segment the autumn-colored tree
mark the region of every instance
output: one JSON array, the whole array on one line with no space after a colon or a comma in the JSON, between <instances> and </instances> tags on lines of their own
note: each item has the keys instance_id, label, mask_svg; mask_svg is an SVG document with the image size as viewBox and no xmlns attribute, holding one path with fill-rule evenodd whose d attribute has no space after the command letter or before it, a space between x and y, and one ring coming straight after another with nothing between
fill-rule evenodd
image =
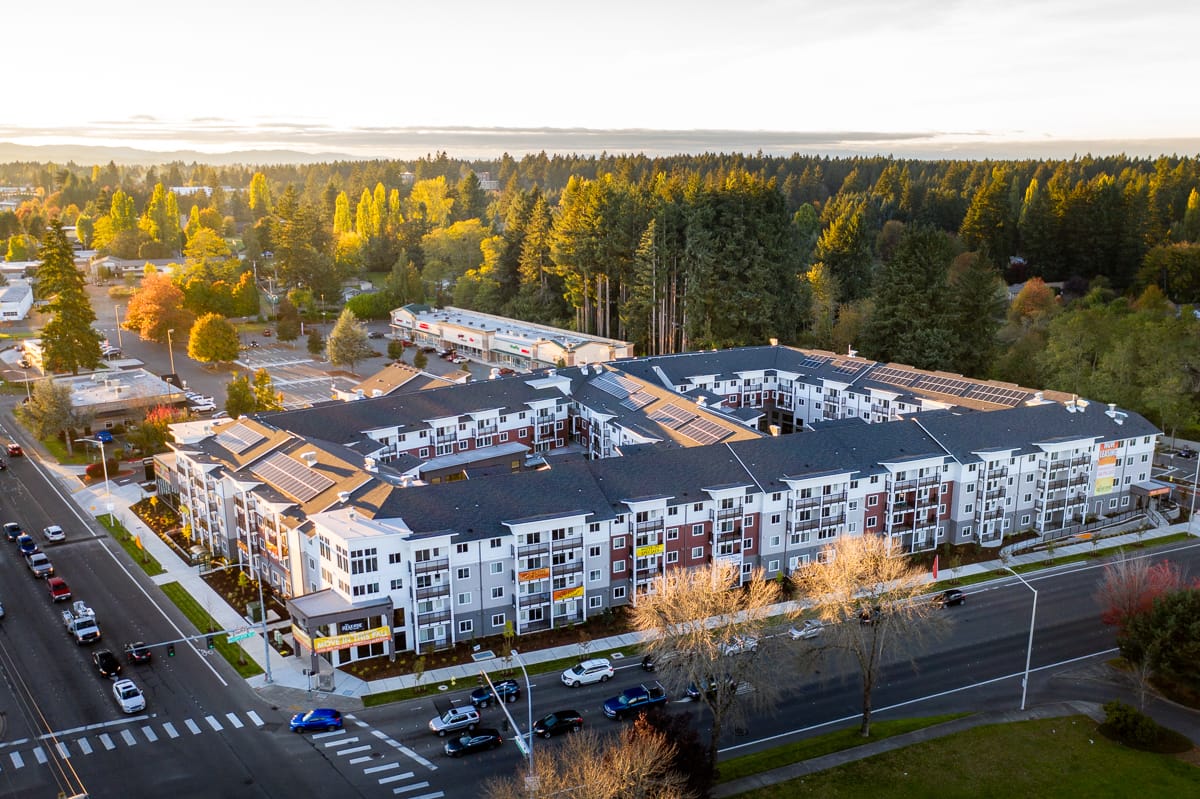
<instances>
[{"instance_id":1,"label":"autumn-colored tree","mask_svg":"<svg viewBox=\"0 0 1200 799\"><path fill-rule=\"evenodd\" d=\"M239 418L244 415L252 414L257 409L257 402L254 389L251 385L248 377L244 374L236 374L226 385L226 400L223 408L231 418Z\"/></svg>"},{"instance_id":2,"label":"autumn-colored tree","mask_svg":"<svg viewBox=\"0 0 1200 799\"><path fill-rule=\"evenodd\" d=\"M237 358L239 350L239 340L236 328L226 319L216 314L208 313L197 319L190 332L188 348L188 356L202 363L232 362Z\"/></svg>"},{"instance_id":3,"label":"autumn-colored tree","mask_svg":"<svg viewBox=\"0 0 1200 799\"><path fill-rule=\"evenodd\" d=\"M1053 290L1040 278L1035 277L1028 280L1011 303L1008 314L1009 323L1027 328L1044 324L1058 309L1057 299Z\"/></svg>"},{"instance_id":4,"label":"autumn-colored tree","mask_svg":"<svg viewBox=\"0 0 1200 799\"><path fill-rule=\"evenodd\" d=\"M255 400L255 411L274 411L283 409L282 394L275 390L270 373L264 368L260 368L255 372L252 387Z\"/></svg>"},{"instance_id":5,"label":"autumn-colored tree","mask_svg":"<svg viewBox=\"0 0 1200 799\"><path fill-rule=\"evenodd\" d=\"M1132 617L1151 610L1155 599L1167 593L1181 589L1184 583L1180 566L1164 560L1152 565L1148 559L1122 556L1104 567L1103 579L1094 597L1101 608L1101 619L1105 624L1114 626L1121 630Z\"/></svg>"},{"instance_id":6,"label":"autumn-colored tree","mask_svg":"<svg viewBox=\"0 0 1200 799\"><path fill-rule=\"evenodd\" d=\"M798 591L812 602L819 618L825 623L824 642L830 654L846 656L860 673L862 714L860 734L869 738L872 710L872 695L885 660L885 650L913 649L919 642L923 632L932 630L930 616L934 605L916 598L925 591L925 572L891 549L885 537L873 534L838 537L816 561L796 572L793 578Z\"/></svg>"},{"instance_id":7,"label":"autumn-colored tree","mask_svg":"<svg viewBox=\"0 0 1200 799\"><path fill-rule=\"evenodd\" d=\"M163 451L169 438L169 425L186 420L187 412L182 409L164 405L159 405L149 410L141 422L130 427L126 433L126 440L137 451L143 454L150 454Z\"/></svg>"},{"instance_id":8,"label":"autumn-colored tree","mask_svg":"<svg viewBox=\"0 0 1200 799\"><path fill-rule=\"evenodd\" d=\"M140 286L131 296L124 316L123 327L139 334L141 338L157 342L165 342L167 329L179 331L189 329L194 318L191 312L183 308L184 294L167 275L158 273L151 266L144 276Z\"/></svg>"},{"instance_id":9,"label":"autumn-colored tree","mask_svg":"<svg viewBox=\"0 0 1200 799\"><path fill-rule=\"evenodd\" d=\"M715 766L722 729L734 720L769 711L775 706L781 682L775 678L779 664L781 638L765 636L774 604L780 601L780 586L774 581L764 580L761 570L754 572L739 586L740 566L716 560L706 568L674 568L655 579L652 591L639 595L631 610L633 626L645 635L645 650L659 665L655 672L671 692L682 693L689 685L702 687L698 699L711 713L708 767ZM747 683L754 689L741 697L738 689ZM741 650L736 654L726 654L733 649ZM747 648L744 642L756 642Z\"/></svg>"}]
</instances>

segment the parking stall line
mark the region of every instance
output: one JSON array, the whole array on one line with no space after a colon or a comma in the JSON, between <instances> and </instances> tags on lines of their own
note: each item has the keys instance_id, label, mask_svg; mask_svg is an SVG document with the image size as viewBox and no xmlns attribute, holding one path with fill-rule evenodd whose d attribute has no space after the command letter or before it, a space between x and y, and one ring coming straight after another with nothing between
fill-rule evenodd
<instances>
[{"instance_id":1,"label":"parking stall line","mask_svg":"<svg viewBox=\"0 0 1200 799\"><path fill-rule=\"evenodd\" d=\"M369 751L372 747L369 745L363 745L361 746L353 747L340 750L336 753L343 756L359 753L365 751Z\"/></svg>"},{"instance_id":2,"label":"parking stall line","mask_svg":"<svg viewBox=\"0 0 1200 799\"><path fill-rule=\"evenodd\" d=\"M83 754L88 755L93 752L93 748L87 738L81 738L77 740L77 742Z\"/></svg>"},{"instance_id":3,"label":"parking stall line","mask_svg":"<svg viewBox=\"0 0 1200 799\"><path fill-rule=\"evenodd\" d=\"M197 724L191 719L185 719L185 725L193 735L199 735L201 732L201 730Z\"/></svg>"},{"instance_id":4,"label":"parking stall line","mask_svg":"<svg viewBox=\"0 0 1200 799\"><path fill-rule=\"evenodd\" d=\"M333 730L312 735L311 739L315 741L318 740L345 735L345 730Z\"/></svg>"},{"instance_id":5,"label":"parking stall line","mask_svg":"<svg viewBox=\"0 0 1200 799\"><path fill-rule=\"evenodd\" d=\"M373 759L371 755L355 758L348 761L349 764L353 765L357 765L366 762L368 762Z\"/></svg>"},{"instance_id":6,"label":"parking stall line","mask_svg":"<svg viewBox=\"0 0 1200 799\"><path fill-rule=\"evenodd\" d=\"M335 748L347 745L348 744L357 742L359 739L356 737L350 737L324 743L324 748Z\"/></svg>"},{"instance_id":7,"label":"parking stall line","mask_svg":"<svg viewBox=\"0 0 1200 799\"><path fill-rule=\"evenodd\" d=\"M111 737L106 733L101 733L98 737L104 747L107 751L111 751L116 748L116 746Z\"/></svg>"},{"instance_id":8,"label":"parking stall line","mask_svg":"<svg viewBox=\"0 0 1200 799\"><path fill-rule=\"evenodd\" d=\"M171 739L179 738L179 734L173 724L169 722L165 722L163 725L164 730Z\"/></svg>"},{"instance_id":9,"label":"parking stall line","mask_svg":"<svg viewBox=\"0 0 1200 799\"><path fill-rule=\"evenodd\" d=\"M442 791L437 791L437 792L419 795L420 796L409 797L409 799L442 799L445 797L445 793Z\"/></svg>"},{"instance_id":10,"label":"parking stall line","mask_svg":"<svg viewBox=\"0 0 1200 799\"><path fill-rule=\"evenodd\" d=\"M48 759L45 752L43 748L39 746L34 748L33 752L38 763L40 765L47 763Z\"/></svg>"},{"instance_id":11,"label":"parking stall line","mask_svg":"<svg viewBox=\"0 0 1200 799\"><path fill-rule=\"evenodd\" d=\"M231 713L226 713L226 717L229 721L235 728L240 729L245 726L243 722L239 719L235 713L229 712Z\"/></svg>"},{"instance_id":12,"label":"parking stall line","mask_svg":"<svg viewBox=\"0 0 1200 799\"><path fill-rule=\"evenodd\" d=\"M394 775L378 779L378 783L382 785L408 779L414 776L414 772L407 772L402 774Z\"/></svg>"},{"instance_id":13,"label":"parking stall line","mask_svg":"<svg viewBox=\"0 0 1200 799\"><path fill-rule=\"evenodd\" d=\"M69 759L71 756L70 752L65 742L56 742L55 747L60 757L64 759Z\"/></svg>"},{"instance_id":14,"label":"parking stall line","mask_svg":"<svg viewBox=\"0 0 1200 799\"><path fill-rule=\"evenodd\" d=\"M120 731L120 735L127 745L131 747L137 744L136 740L130 731L126 729Z\"/></svg>"}]
</instances>

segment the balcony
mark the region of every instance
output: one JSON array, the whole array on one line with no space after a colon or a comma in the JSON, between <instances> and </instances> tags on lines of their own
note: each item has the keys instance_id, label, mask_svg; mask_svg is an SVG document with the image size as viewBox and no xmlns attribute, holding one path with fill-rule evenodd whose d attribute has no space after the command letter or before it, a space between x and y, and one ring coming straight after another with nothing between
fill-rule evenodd
<instances>
[{"instance_id":1,"label":"balcony","mask_svg":"<svg viewBox=\"0 0 1200 799\"><path fill-rule=\"evenodd\" d=\"M742 535L742 530L740 524L735 524L732 530L722 532L714 529L713 537L715 541L719 542L740 539Z\"/></svg>"},{"instance_id":2,"label":"balcony","mask_svg":"<svg viewBox=\"0 0 1200 799\"><path fill-rule=\"evenodd\" d=\"M584 564L582 560L577 559L559 564L552 564L550 568L553 576L563 576L575 573L581 573L584 569Z\"/></svg>"},{"instance_id":3,"label":"balcony","mask_svg":"<svg viewBox=\"0 0 1200 799\"><path fill-rule=\"evenodd\" d=\"M518 598L519 607L523 608L533 606L548 604L551 599L551 591L546 591L520 595Z\"/></svg>"},{"instance_id":4,"label":"balcony","mask_svg":"<svg viewBox=\"0 0 1200 799\"><path fill-rule=\"evenodd\" d=\"M550 543L540 542L542 543L528 544L523 546L519 546L517 552L517 557L522 558L550 553Z\"/></svg>"},{"instance_id":5,"label":"balcony","mask_svg":"<svg viewBox=\"0 0 1200 799\"><path fill-rule=\"evenodd\" d=\"M830 505L845 502L847 498L847 494L844 490L836 493L822 494L820 498L822 505Z\"/></svg>"},{"instance_id":6,"label":"balcony","mask_svg":"<svg viewBox=\"0 0 1200 799\"><path fill-rule=\"evenodd\" d=\"M451 619L451 612L448 610L438 610L425 613L417 613L417 623L418 627L424 627L443 623Z\"/></svg>"},{"instance_id":7,"label":"balcony","mask_svg":"<svg viewBox=\"0 0 1200 799\"><path fill-rule=\"evenodd\" d=\"M718 521L734 519L741 519L745 513L742 505L738 505L737 507L716 509L710 511L710 520Z\"/></svg>"},{"instance_id":8,"label":"balcony","mask_svg":"<svg viewBox=\"0 0 1200 799\"><path fill-rule=\"evenodd\" d=\"M793 520L790 525L790 531L796 532L815 529L820 526L821 519L818 516L806 519L798 520Z\"/></svg>"},{"instance_id":9,"label":"balcony","mask_svg":"<svg viewBox=\"0 0 1200 799\"><path fill-rule=\"evenodd\" d=\"M552 549L557 552L570 549L581 548L583 545L583 535L560 539L552 540Z\"/></svg>"},{"instance_id":10,"label":"balcony","mask_svg":"<svg viewBox=\"0 0 1200 799\"><path fill-rule=\"evenodd\" d=\"M450 592L450 585L447 583L423 588L418 588L415 593L417 600L431 599L443 596L449 596Z\"/></svg>"},{"instance_id":11,"label":"balcony","mask_svg":"<svg viewBox=\"0 0 1200 799\"><path fill-rule=\"evenodd\" d=\"M435 443L439 445L454 443L457 439L457 433L454 431L448 432L441 432L439 431L434 438Z\"/></svg>"},{"instance_id":12,"label":"balcony","mask_svg":"<svg viewBox=\"0 0 1200 799\"><path fill-rule=\"evenodd\" d=\"M790 500L790 509L799 509L817 506L821 503L821 496L811 496L809 497L801 497Z\"/></svg>"},{"instance_id":13,"label":"balcony","mask_svg":"<svg viewBox=\"0 0 1200 799\"><path fill-rule=\"evenodd\" d=\"M990 489L984 492L982 497L984 501L994 500L1003 498L1005 494L1005 488L1001 487L1002 488Z\"/></svg>"},{"instance_id":14,"label":"balcony","mask_svg":"<svg viewBox=\"0 0 1200 799\"><path fill-rule=\"evenodd\" d=\"M498 425L494 422L479 422L476 426L476 434L480 436L491 435L497 434L498 430Z\"/></svg>"},{"instance_id":15,"label":"balcony","mask_svg":"<svg viewBox=\"0 0 1200 799\"><path fill-rule=\"evenodd\" d=\"M640 533L658 531L664 529L666 521L662 518L647 520L630 524L630 531L634 533Z\"/></svg>"},{"instance_id":16,"label":"balcony","mask_svg":"<svg viewBox=\"0 0 1200 799\"><path fill-rule=\"evenodd\" d=\"M414 563L414 574L421 574L437 571L446 570L449 568L449 558L437 558Z\"/></svg>"}]
</instances>

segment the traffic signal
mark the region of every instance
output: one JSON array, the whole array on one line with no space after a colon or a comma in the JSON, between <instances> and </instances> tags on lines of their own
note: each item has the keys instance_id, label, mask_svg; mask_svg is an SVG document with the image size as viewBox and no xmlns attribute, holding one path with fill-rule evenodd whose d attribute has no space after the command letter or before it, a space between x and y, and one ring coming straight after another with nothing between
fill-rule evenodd
<instances>
[{"instance_id":1,"label":"traffic signal","mask_svg":"<svg viewBox=\"0 0 1200 799\"><path fill-rule=\"evenodd\" d=\"M215 637L212 635L208 635L206 638L206 643L207 649L211 650L215 648Z\"/></svg>"},{"instance_id":2,"label":"traffic signal","mask_svg":"<svg viewBox=\"0 0 1200 799\"><path fill-rule=\"evenodd\" d=\"M174 644L167 644L167 657L174 657L176 653Z\"/></svg>"}]
</instances>

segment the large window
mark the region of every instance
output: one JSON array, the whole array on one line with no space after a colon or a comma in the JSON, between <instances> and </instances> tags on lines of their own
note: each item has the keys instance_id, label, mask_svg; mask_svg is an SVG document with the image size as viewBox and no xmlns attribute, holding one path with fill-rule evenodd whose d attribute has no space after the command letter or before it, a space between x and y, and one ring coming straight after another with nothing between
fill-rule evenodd
<instances>
[{"instance_id":1,"label":"large window","mask_svg":"<svg viewBox=\"0 0 1200 799\"><path fill-rule=\"evenodd\" d=\"M350 552L351 562L351 574L357 575L358 574L374 572L378 570L378 560L376 547L360 550L353 550Z\"/></svg>"}]
</instances>

